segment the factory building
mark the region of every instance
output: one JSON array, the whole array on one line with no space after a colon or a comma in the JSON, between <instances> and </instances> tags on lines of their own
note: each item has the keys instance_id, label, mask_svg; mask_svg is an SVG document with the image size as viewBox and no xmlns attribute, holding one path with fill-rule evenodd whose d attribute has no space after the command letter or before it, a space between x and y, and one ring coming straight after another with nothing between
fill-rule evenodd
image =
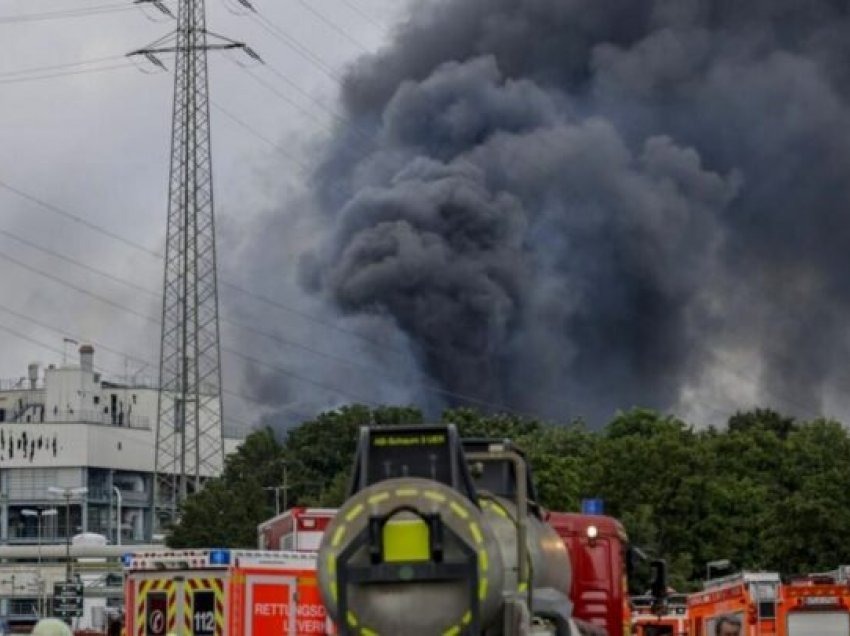
<instances>
[{"instance_id":1,"label":"factory building","mask_svg":"<svg viewBox=\"0 0 850 636\"><path fill-rule=\"evenodd\" d=\"M36 364L30 365L27 376L0 382L0 544L65 541L67 528L72 536L82 533L102 534L112 543L150 543L156 530L153 515L153 477L155 464L156 426L159 395L154 382L111 382L95 371L93 346L84 345L79 348L79 363L48 366L43 372ZM87 489L84 495L72 495L69 503L56 490ZM235 450L239 440L225 438L225 453ZM48 509L57 511L48 515L34 514Z\"/></svg>"}]
</instances>

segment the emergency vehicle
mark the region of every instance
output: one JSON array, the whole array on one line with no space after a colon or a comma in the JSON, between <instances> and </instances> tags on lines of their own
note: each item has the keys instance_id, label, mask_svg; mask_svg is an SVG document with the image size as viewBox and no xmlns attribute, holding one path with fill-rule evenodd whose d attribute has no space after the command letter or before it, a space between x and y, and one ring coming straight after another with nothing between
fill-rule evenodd
<instances>
[{"instance_id":1,"label":"emergency vehicle","mask_svg":"<svg viewBox=\"0 0 850 636\"><path fill-rule=\"evenodd\" d=\"M689 636L714 636L714 628L718 618L724 615L732 615L739 619L744 629L742 636L772 636L778 633L777 609L780 590L780 575L774 572L745 572L707 581L704 590L691 595L688 600L688 610Z\"/></svg>"},{"instance_id":2,"label":"emergency vehicle","mask_svg":"<svg viewBox=\"0 0 850 636\"><path fill-rule=\"evenodd\" d=\"M280 550L313 551L318 550L325 529L336 513L336 509L295 507L263 523L258 526L258 547L262 550Z\"/></svg>"},{"instance_id":3,"label":"emergency vehicle","mask_svg":"<svg viewBox=\"0 0 850 636\"><path fill-rule=\"evenodd\" d=\"M850 587L834 575L815 575L793 579L782 587L778 621L780 636L850 636Z\"/></svg>"},{"instance_id":4,"label":"emergency vehicle","mask_svg":"<svg viewBox=\"0 0 850 636\"><path fill-rule=\"evenodd\" d=\"M655 613L653 607L655 599L649 595L632 597L632 628L631 633L635 636L688 636L687 595L674 593L669 595L660 615Z\"/></svg>"},{"instance_id":5,"label":"emergency vehicle","mask_svg":"<svg viewBox=\"0 0 850 636\"><path fill-rule=\"evenodd\" d=\"M167 636L174 633L183 636L308 636L334 633L321 600L316 577L316 554L312 552L276 551L271 552L213 549L209 550L182 550L129 554L124 556L125 580L126 636Z\"/></svg>"}]
</instances>

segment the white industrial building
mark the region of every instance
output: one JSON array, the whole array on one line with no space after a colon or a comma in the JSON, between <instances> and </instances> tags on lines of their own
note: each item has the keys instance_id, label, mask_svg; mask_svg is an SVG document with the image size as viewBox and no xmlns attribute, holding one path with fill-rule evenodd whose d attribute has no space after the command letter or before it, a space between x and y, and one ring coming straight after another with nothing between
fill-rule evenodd
<instances>
[{"instance_id":1,"label":"white industrial building","mask_svg":"<svg viewBox=\"0 0 850 636\"><path fill-rule=\"evenodd\" d=\"M76 364L51 365L42 371L37 365L30 365L27 376L0 382L0 548L39 544L64 544L67 537L90 533L105 536L110 544L152 544L155 532L153 491L159 391L151 382L110 382L94 370L94 348L83 344ZM21 586L23 573L10 579L8 567L0 562L0 617L32 612L33 598ZM235 449L240 440L225 439L225 454ZM68 499L56 493L65 490Z\"/></svg>"}]
</instances>

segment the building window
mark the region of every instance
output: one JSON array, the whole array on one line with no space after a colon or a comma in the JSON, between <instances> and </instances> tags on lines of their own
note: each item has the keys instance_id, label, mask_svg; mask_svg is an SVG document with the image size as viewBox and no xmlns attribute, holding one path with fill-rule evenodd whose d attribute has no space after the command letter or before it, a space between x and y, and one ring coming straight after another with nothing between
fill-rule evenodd
<instances>
[{"instance_id":1,"label":"building window","mask_svg":"<svg viewBox=\"0 0 850 636\"><path fill-rule=\"evenodd\" d=\"M132 400L133 404L136 404L137 402L137 395L135 394L132 395Z\"/></svg>"},{"instance_id":2,"label":"building window","mask_svg":"<svg viewBox=\"0 0 850 636\"><path fill-rule=\"evenodd\" d=\"M96 405L98 405L100 401L100 397L98 396L94 396L93 399L93 403Z\"/></svg>"},{"instance_id":3,"label":"building window","mask_svg":"<svg viewBox=\"0 0 850 636\"><path fill-rule=\"evenodd\" d=\"M0 422L4 422L5 421L6 411L5 409L1 408L0 409Z\"/></svg>"}]
</instances>

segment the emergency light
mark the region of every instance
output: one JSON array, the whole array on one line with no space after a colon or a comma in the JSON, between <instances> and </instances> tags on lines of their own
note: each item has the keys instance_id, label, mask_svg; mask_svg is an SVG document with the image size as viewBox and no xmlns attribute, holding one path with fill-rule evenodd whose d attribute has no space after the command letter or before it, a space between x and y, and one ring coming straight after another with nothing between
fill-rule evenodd
<instances>
[{"instance_id":1,"label":"emergency light","mask_svg":"<svg viewBox=\"0 0 850 636\"><path fill-rule=\"evenodd\" d=\"M230 565L230 556L231 558L230 550L224 549L218 549L216 550L211 550L209 554L209 561L210 565Z\"/></svg>"}]
</instances>

